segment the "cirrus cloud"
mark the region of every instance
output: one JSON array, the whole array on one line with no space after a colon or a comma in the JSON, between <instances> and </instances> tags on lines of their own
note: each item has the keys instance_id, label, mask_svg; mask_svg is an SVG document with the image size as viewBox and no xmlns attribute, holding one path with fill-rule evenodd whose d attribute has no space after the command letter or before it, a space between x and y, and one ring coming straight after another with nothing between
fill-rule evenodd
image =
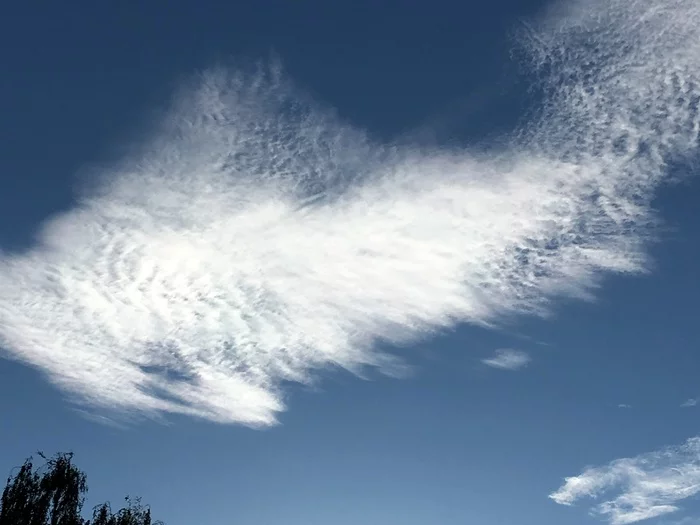
<instances>
[{"instance_id":1,"label":"cirrus cloud","mask_svg":"<svg viewBox=\"0 0 700 525\"><path fill-rule=\"evenodd\" d=\"M495 351L495 355L489 358L482 359L482 363L493 368L508 370L516 370L525 367L530 361L530 357L525 352L511 349L500 349Z\"/></svg>"},{"instance_id":2,"label":"cirrus cloud","mask_svg":"<svg viewBox=\"0 0 700 525\"><path fill-rule=\"evenodd\" d=\"M585 497L595 498L606 497L612 492L618 494L598 504L593 508L592 513L607 518L612 525L625 525L679 511L678 502L700 493L700 437L690 438L683 446L673 447L635 457L616 460L605 466L585 469L580 475L566 478L564 485L549 497L559 504L570 505Z\"/></svg>"},{"instance_id":3,"label":"cirrus cloud","mask_svg":"<svg viewBox=\"0 0 700 525\"><path fill-rule=\"evenodd\" d=\"M331 366L357 371L368 365L391 371L396 359L377 350L376 342L407 343L458 323L489 324L503 315L543 313L555 296L588 297L605 272L637 272L645 270L644 245L653 222L650 200L665 178L668 159L690 153L697 146L699 125L700 5L694 0L596 0L571 4L519 35L520 55L544 96L541 111L510 136L496 153L415 148L408 144L379 144L295 92L275 69L251 75L218 69L202 76L200 85L181 97L150 142L140 145L138 153L100 174L74 209L48 220L30 251L0 255L0 343L10 356L42 369L53 382L92 407L150 414L176 413L255 426L273 424L284 405L283 383L311 381L317 371Z\"/></svg>"}]
</instances>

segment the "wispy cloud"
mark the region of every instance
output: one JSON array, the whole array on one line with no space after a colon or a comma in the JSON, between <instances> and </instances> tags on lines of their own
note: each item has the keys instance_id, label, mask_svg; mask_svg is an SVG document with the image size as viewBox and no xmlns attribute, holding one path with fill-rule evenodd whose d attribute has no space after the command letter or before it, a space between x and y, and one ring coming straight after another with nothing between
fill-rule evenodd
<instances>
[{"instance_id":1,"label":"wispy cloud","mask_svg":"<svg viewBox=\"0 0 700 525\"><path fill-rule=\"evenodd\" d=\"M488 366L501 369L510 370L516 370L526 366L530 361L529 355L522 351L510 349L500 349L496 351L494 356L489 358L483 359L482 362Z\"/></svg>"},{"instance_id":2,"label":"wispy cloud","mask_svg":"<svg viewBox=\"0 0 700 525\"><path fill-rule=\"evenodd\" d=\"M692 398L690 398L681 404L680 406L685 408L689 407L693 407L697 405L698 403L698 399Z\"/></svg>"},{"instance_id":3,"label":"wispy cloud","mask_svg":"<svg viewBox=\"0 0 700 525\"><path fill-rule=\"evenodd\" d=\"M580 475L566 478L564 485L550 496L556 503L570 505L585 497L605 500L594 507L591 513L607 518L612 525L624 525L674 512L679 509L677 502L700 493L700 437L695 437L678 447L672 447L635 457L616 460L605 466L587 469Z\"/></svg>"},{"instance_id":4,"label":"wispy cloud","mask_svg":"<svg viewBox=\"0 0 700 525\"><path fill-rule=\"evenodd\" d=\"M635 272L645 270L644 244L654 220L649 203L665 175L666 160L696 148L699 128L700 4L695 0L585 0L537 25L519 37L519 53L545 97L538 115L513 132L494 153L376 143L301 96L275 70L249 75L220 70L204 75L199 86L180 98L151 142L139 145L137 154L102 172L74 209L47 221L32 250L0 256L0 343L12 357L42 368L54 382L91 406L144 413L178 412L222 422L269 426L284 407L281 385L289 381L308 382L325 366L358 370L368 365L390 370L397 360L378 352L376 342L407 343L458 322L489 324L503 315L543 313L554 296L588 297L604 272Z\"/></svg>"},{"instance_id":5,"label":"wispy cloud","mask_svg":"<svg viewBox=\"0 0 700 525\"><path fill-rule=\"evenodd\" d=\"M621 409L628 409L632 408L632 406L628 404L623 403L616 405Z\"/></svg>"}]
</instances>

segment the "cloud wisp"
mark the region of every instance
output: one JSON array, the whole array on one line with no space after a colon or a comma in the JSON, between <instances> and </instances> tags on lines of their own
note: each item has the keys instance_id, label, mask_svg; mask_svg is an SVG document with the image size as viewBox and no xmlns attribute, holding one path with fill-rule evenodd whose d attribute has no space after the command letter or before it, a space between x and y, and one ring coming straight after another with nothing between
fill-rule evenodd
<instances>
[{"instance_id":1,"label":"cloud wisp","mask_svg":"<svg viewBox=\"0 0 700 525\"><path fill-rule=\"evenodd\" d=\"M531 359L528 354L522 351L511 349L500 349L495 351L495 355L489 358L482 359L482 363L490 367L506 370L517 370L526 366L527 366Z\"/></svg>"},{"instance_id":2,"label":"cloud wisp","mask_svg":"<svg viewBox=\"0 0 700 525\"><path fill-rule=\"evenodd\" d=\"M616 460L603 467L589 468L577 476L566 478L564 485L549 496L558 504L571 505L584 497L607 499L592 509L592 514L604 517L613 525L624 525L678 511L678 501L700 494L700 437L690 438L683 446L669 448L635 457Z\"/></svg>"},{"instance_id":3,"label":"cloud wisp","mask_svg":"<svg viewBox=\"0 0 700 525\"><path fill-rule=\"evenodd\" d=\"M123 162L100 173L74 209L48 220L31 250L0 256L0 345L13 357L42 369L54 383L92 407L144 414L181 413L216 421L269 426L284 407L284 382L307 382L326 366L358 371L369 365L390 371L396 360L378 351L376 342L407 343L458 323L489 324L503 315L543 313L552 297L588 297L604 272L642 272L645 268L644 248L653 220L650 203L656 189L666 178L667 160L695 151L699 131L700 5L696 0L585 0L560 9L518 36L519 55L544 98L541 109L495 153L418 148L405 144L377 144L296 93L275 70L249 75L219 69L203 76L199 85L180 98L152 140Z\"/></svg>"},{"instance_id":4,"label":"cloud wisp","mask_svg":"<svg viewBox=\"0 0 700 525\"><path fill-rule=\"evenodd\" d=\"M684 408L688 408L697 406L698 402L698 399L694 398L690 398L683 402L680 406L680 407Z\"/></svg>"}]
</instances>

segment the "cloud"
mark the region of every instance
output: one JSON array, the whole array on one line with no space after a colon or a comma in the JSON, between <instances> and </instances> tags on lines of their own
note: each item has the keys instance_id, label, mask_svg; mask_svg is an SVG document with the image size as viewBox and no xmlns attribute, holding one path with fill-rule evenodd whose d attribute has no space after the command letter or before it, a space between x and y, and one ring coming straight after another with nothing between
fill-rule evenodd
<instances>
[{"instance_id":1,"label":"cloud","mask_svg":"<svg viewBox=\"0 0 700 525\"><path fill-rule=\"evenodd\" d=\"M695 437L678 447L672 447L635 457L616 460L603 467L588 468L580 475L566 478L564 485L550 496L556 503L570 505L585 497L598 498L609 498L593 507L592 513L606 518L612 525L624 525L678 511L677 503L682 500L694 496L700 492L700 437Z\"/></svg>"},{"instance_id":2,"label":"cloud","mask_svg":"<svg viewBox=\"0 0 700 525\"><path fill-rule=\"evenodd\" d=\"M621 409L628 409L632 408L632 406L628 404L621 403L621 404L616 405Z\"/></svg>"},{"instance_id":3,"label":"cloud","mask_svg":"<svg viewBox=\"0 0 700 525\"><path fill-rule=\"evenodd\" d=\"M501 369L510 370L516 370L526 366L530 361L530 357L524 352L511 349L498 349L493 357L481 360L482 362L488 366Z\"/></svg>"},{"instance_id":4,"label":"cloud","mask_svg":"<svg viewBox=\"0 0 700 525\"><path fill-rule=\"evenodd\" d=\"M698 400L692 398L687 400L680 405L682 407L693 407L697 405L698 404Z\"/></svg>"},{"instance_id":5,"label":"cloud","mask_svg":"<svg viewBox=\"0 0 700 525\"><path fill-rule=\"evenodd\" d=\"M285 407L283 384L312 381L328 366L360 371L368 366L391 372L400 362L379 350L378 342L406 344L458 323L492 324L508 314L544 314L556 297L590 297L603 274L645 271L645 246L655 222L649 203L666 176L666 162L695 151L699 129L700 5L696 0L585 0L554 13L518 36L517 55L543 97L541 107L493 151L415 147L409 143L379 144L298 93L275 68L249 74L221 69L205 74L178 98L161 126L120 163L97 174L73 210L48 219L31 250L0 255L0 344L9 356L42 369L53 382L93 409L145 414L182 413L224 423L270 426Z\"/></svg>"}]
</instances>

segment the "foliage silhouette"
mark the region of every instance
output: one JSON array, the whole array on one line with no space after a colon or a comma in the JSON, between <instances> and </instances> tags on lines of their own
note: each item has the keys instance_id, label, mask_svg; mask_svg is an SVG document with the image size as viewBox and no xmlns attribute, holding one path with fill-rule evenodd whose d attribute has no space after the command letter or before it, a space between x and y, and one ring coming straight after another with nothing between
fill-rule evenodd
<instances>
[{"instance_id":1,"label":"foliage silhouette","mask_svg":"<svg viewBox=\"0 0 700 525\"><path fill-rule=\"evenodd\" d=\"M39 456L46 461L42 468L35 468L32 457L28 458L17 471L9 476L0 501L0 525L162 525L162 522L152 522L150 508L142 504L140 498L125 497L125 506L113 513L109 502L94 507L91 521L81 517L86 494L88 490L86 475L74 465L72 453L60 453L49 459L39 452Z\"/></svg>"}]
</instances>

